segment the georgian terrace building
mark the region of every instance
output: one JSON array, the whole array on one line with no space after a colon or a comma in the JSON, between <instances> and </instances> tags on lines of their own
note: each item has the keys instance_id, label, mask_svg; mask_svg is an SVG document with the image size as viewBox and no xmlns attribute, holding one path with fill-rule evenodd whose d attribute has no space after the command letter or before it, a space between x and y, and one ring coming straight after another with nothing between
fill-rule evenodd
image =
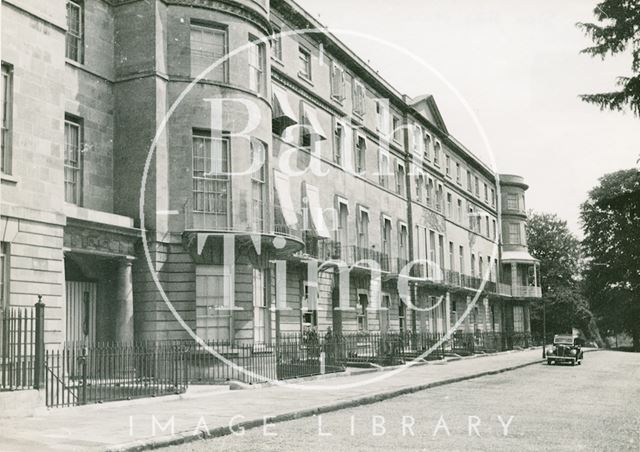
<instances>
[{"instance_id":1,"label":"georgian terrace building","mask_svg":"<svg viewBox=\"0 0 640 452\"><path fill-rule=\"evenodd\" d=\"M204 339L270 342L277 334L310 330L342 332L371 331L449 332L454 326L465 332L529 332L529 304L540 296L537 262L526 250L524 194L527 186L519 176L497 175L449 133L432 95L413 99L399 93L335 37L328 32L292 0L133 0L76 0L49 2L2 0L2 176L0 236L2 243L2 306L31 306L41 293L47 306L47 342L187 339L188 335L165 304L165 296L186 324ZM408 281L408 294L404 302L397 291L399 281ZM478 292L477 302L463 322L458 322ZM144 189L144 215L139 215L141 185ZM236 134L255 118L246 137ZM347 268L347 279L341 279L339 270ZM409 278L398 276L405 267ZM282 301L288 309L274 309Z\"/></svg>"}]
</instances>

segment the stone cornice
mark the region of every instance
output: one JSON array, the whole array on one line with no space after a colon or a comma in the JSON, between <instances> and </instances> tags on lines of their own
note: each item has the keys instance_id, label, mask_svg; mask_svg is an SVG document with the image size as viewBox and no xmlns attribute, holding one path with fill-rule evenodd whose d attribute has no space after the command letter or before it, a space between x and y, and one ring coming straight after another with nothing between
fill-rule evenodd
<instances>
[{"instance_id":1,"label":"stone cornice","mask_svg":"<svg viewBox=\"0 0 640 452\"><path fill-rule=\"evenodd\" d=\"M133 228L126 228L109 225L100 224L89 221L72 218L67 218L67 225L65 226L64 241L64 250L68 252L78 252L108 256L134 256L136 243L140 240L140 231Z\"/></svg>"},{"instance_id":2,"label":"stone cornice","mask_svg":"<svg viewBox=\"0 0 640 452\"><path fill-rule=\"evenodd\" d=\"M192 7L212 10L234 15L250 22L262 29L266 35L270 35L272 31L270 22L268 18L268 11L264 10L264 14L259 14L258 8L254 9L238 1L230 0L157 0L167 5ZM115 7L138 2L144 0L104 0ZM256 4L257 7L260 5Z\"/></svg>"},{"instance_id":3,"label":"stone cornice","mask_svg":"<svg viewBox=\"0 0 640 452\"><path fill-rule=\"evenodd\" d=\"M495 173L484 162L467 149L451 135L442 130L409 105L407 97L398 91L338 38L312 16L292 0L271 0L271 9L281 15L285 21L297 29L304 30L309 30L306 34L312 36L314 40L322 43L328 53L336 56L340 63L346 66L352 74L361 79L373 89L389 99L391 103L413 120L418 121L432 133L439 138L469 164L482 173L495 183Z\"/></svg>"}]
</instances>

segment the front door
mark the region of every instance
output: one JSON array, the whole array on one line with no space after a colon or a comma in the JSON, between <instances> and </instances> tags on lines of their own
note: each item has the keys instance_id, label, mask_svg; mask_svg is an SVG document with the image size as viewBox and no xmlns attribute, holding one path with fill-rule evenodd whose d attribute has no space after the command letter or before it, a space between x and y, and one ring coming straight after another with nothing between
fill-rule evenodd
<instances>
[{"instance_id":1,"label":"front door","mask_svg":"<svg viewBox=\"0 0 640 452\"><path fill-rule=\"evenodd\" d=\"M96 314L96 303L97 285L95 282L73 281L66 281L66 342L72 342L91 343L95 341Z\"/></svg>"}]
</instances>

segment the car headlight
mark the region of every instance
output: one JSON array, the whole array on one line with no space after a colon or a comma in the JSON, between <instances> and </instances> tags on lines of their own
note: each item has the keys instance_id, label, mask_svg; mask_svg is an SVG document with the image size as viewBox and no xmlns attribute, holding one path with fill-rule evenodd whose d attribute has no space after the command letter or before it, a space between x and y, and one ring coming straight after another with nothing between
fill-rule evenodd
<instances>
[{"instance_id":1,"label":"car headlight","mask_svg":"<svg viewBox=\"0 0 640 452\"><path fill-rule=\"evenodd\" d=\"M576 355L577 354L577 350L575 349L573 349L569 352L573 355Z\"/></svg>"}]
</instances>

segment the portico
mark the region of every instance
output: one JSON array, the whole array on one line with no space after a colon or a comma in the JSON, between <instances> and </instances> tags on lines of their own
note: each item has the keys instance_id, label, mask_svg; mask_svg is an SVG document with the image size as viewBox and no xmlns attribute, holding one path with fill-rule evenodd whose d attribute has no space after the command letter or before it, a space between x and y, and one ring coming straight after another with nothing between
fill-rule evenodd
<instances>
[{"instance_id":1,"label":"portico","mask_svg":"<svg viewBox=\"0 0 640 452\"><path fill-rule=\"evenodd\" d=\"M132 267L134 260L134 246L140 235L132 226L132 221L125 217L101 214L98 219L95 212L73 207L64 230L65 306L64 337L67 342L81 342L85 343L108 342L131 343L134 339L134 317Z\"/></svg>"}]
</instances>

